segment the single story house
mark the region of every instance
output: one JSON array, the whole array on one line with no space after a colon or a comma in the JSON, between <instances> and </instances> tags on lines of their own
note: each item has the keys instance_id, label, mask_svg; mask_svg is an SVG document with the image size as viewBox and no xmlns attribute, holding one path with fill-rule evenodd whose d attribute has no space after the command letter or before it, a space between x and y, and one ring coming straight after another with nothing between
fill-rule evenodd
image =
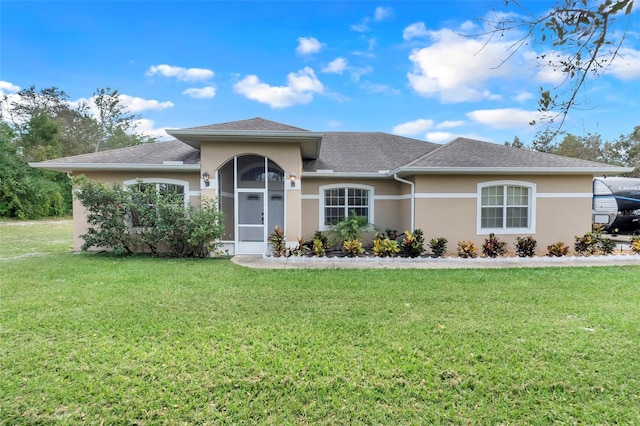
<instances>
[{"instance_id":1,"label":"single story house","mask_svg":"<svg viewBox=\"0 0 640 426\"><path fill-rule=\"evenodd\" d=\"M137 180L171 186L184 194L185 202L197 205L202 197L216 197L225 216L224 246L233 254L262 254L268 251L267 238L277 224L284 229L288 245L295 245L300 236L310 240L316 230L322 230L354 211L382 230L389 228L400 231L422 228L426 238L447 237L451 252L460 240L471 240L479 247L491 232L511 244L517 236L534 235L541 249L560 240L570 246L576 237L592 229L592 183L594 176L630 172L628 168L514 148L466 138L458 138L446 144L437 144L380 132L315 132L259 118L245 120L167 131L175 140L32 163L34 167L66 172L109 183L134 184ZM88 229L83 208L76 200L74 204L74 246L78 250L82 243L80 236Z\"/></svg>"}]
</instances>

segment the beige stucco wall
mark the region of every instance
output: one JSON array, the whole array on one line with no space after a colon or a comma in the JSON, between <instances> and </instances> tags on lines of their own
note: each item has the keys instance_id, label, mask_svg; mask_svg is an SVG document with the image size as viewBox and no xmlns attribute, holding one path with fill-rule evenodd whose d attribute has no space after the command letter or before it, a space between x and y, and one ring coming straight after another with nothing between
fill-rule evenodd
<instances>
[{"instance_id":1,"label":"beige stucco wall","mask_svg":"<svg viewBox=\"0 0 640 426\"><path fill-rule=\"evenodd\" d=\"M442 236L447 238L449 252L455 252L457 241L470 240L481 246L487 235L477 232L477 199L478 183L498 181L520 181L536 184L536 229L534 235L541 253L545 252L546 246L559 241L572 247L575 236L585 234L591 227L591 195L592 176L502 175L421 175L411 179L415 180L415 228L423 229L426 240ZM285 218L286 234L289 243L295 243L299 237L310 239L315 231L321 228L319 221L321 197L320 188L327 185L361 185L373 188L373 222L382 232L386 228L396 229L400 233L411 227L411 215L410 186L392 178L354 179L327 177L305 177L295 189L290 189L287 181ZM203 142L201 171L209 171L213 179L216 170L237 155L250 154L266 156L284 170L287 177L293 171L299 178L302 174L302 162L298 145L285 143L264 144L250 143L217 143L211 146ZM88 178L111 184L139 178L167 178L189 182L190 204L199 205L199 196L216 196L216 184L200 189L200 172L181 173L175 172L123 172L119 173L97 172L86 172ZM86 215L79 202L74 199L74 249L79 250L82 243L80 236L87 231ZM513 251L513 243L518 235L497 235L509 243L509 250ZM227 226L232 226L232 218L227 218Z\"/></svg>"},{"instance_id":2,"label":"beige stucco wall","mask_svg":"<svg viewBox=\"0 0 640 426\"><path fill-rule=\"evenodd\" d=\"M592 176L558 176L536 175L525 176L511 175L461 176L424 176L416 176L416 227L424 230L426 240L437 237L444 237L448 239L448 251L454 254L458 241L467 240L473 241L479 249L487 236L486 233L479 233L477 227L477 193L478 183L501 181L518 181L536 184L535 232L528 234L495 234L508 243L508 249L513 253L516 236L534 235L538 243L539 253L544 254L548 245L561 241L572 248L575 236L582 235L591 229L591 200Z\"/></svg>"}]
</instances>

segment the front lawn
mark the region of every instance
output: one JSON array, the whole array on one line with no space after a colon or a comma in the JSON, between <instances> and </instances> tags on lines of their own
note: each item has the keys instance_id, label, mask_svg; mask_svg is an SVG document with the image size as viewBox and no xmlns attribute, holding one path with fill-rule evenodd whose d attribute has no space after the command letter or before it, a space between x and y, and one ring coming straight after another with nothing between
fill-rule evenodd
<instances>
[{"instance_id":1,"label":"front lawn","mask_svg":"<svg viewBox=\"0 0 640 426\"><path fill-rule=\"evenodd\" d=\"M68 254L71 231L43 224L28 227L0 226L0 424L239 424L526 424L640 424L640 267L430 270L255 270L239 267L226 260L175 260ZM37 247L38 255L31 255L24 243ZM34 243L50 237L58 243Z\"/></svg>"}]
</instances>

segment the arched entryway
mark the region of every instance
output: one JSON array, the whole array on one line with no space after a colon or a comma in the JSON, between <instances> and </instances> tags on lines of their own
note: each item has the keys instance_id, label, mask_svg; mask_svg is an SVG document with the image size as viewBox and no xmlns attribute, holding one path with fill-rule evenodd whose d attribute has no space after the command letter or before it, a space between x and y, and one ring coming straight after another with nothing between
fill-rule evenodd
<instances>
[{"instance_id":1,"label":"arched entryway","mask_svg":"<svg viewBox=\"0 0 640 426\"><path fill-rule=\"evenodd\" d=\"M284 228L285 194L284 170L270 159L259 155L248 154L234 157L226 163L217 171L218 195L220 203L220 208L225 217L225 231L227 240L234 241L236 254L262 254L266 252L267 246L267 238L276 226Z\"/></svg>"}]
</instances>

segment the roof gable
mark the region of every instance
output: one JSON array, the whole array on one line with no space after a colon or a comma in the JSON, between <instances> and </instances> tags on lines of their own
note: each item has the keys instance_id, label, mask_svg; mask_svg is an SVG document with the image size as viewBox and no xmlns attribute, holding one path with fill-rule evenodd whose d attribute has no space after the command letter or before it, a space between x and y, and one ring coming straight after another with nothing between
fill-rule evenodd
<instances>
[{"instance_id":1,"label":"roof gable","mask_svg":"<svg viewBox=\"0 0 640 426\"><path fill-rule=\"evenodd\" d=\"M229 122L206 125L181 129L182 130L197 130L238 131L255 131L267 132L271 131L278 132L296 131L294 132L309 131L299 128L257 117L255 118Z\"/></svg>"},{"instance_id":2,"label":"roof gable","mask_svg":"<svg viewBox=\"0 0 640 426\"><path fill-rule=\"evenodd\" d=\"M414 159L434 150L440 145L414 139L378 132L325 132L322 139L320 154L317 160L304 162L304 172L316 172L320 170L331 170L337 173L377 173L383 170L391 170L399 167Z\"/></svg>"}]
</instances>

